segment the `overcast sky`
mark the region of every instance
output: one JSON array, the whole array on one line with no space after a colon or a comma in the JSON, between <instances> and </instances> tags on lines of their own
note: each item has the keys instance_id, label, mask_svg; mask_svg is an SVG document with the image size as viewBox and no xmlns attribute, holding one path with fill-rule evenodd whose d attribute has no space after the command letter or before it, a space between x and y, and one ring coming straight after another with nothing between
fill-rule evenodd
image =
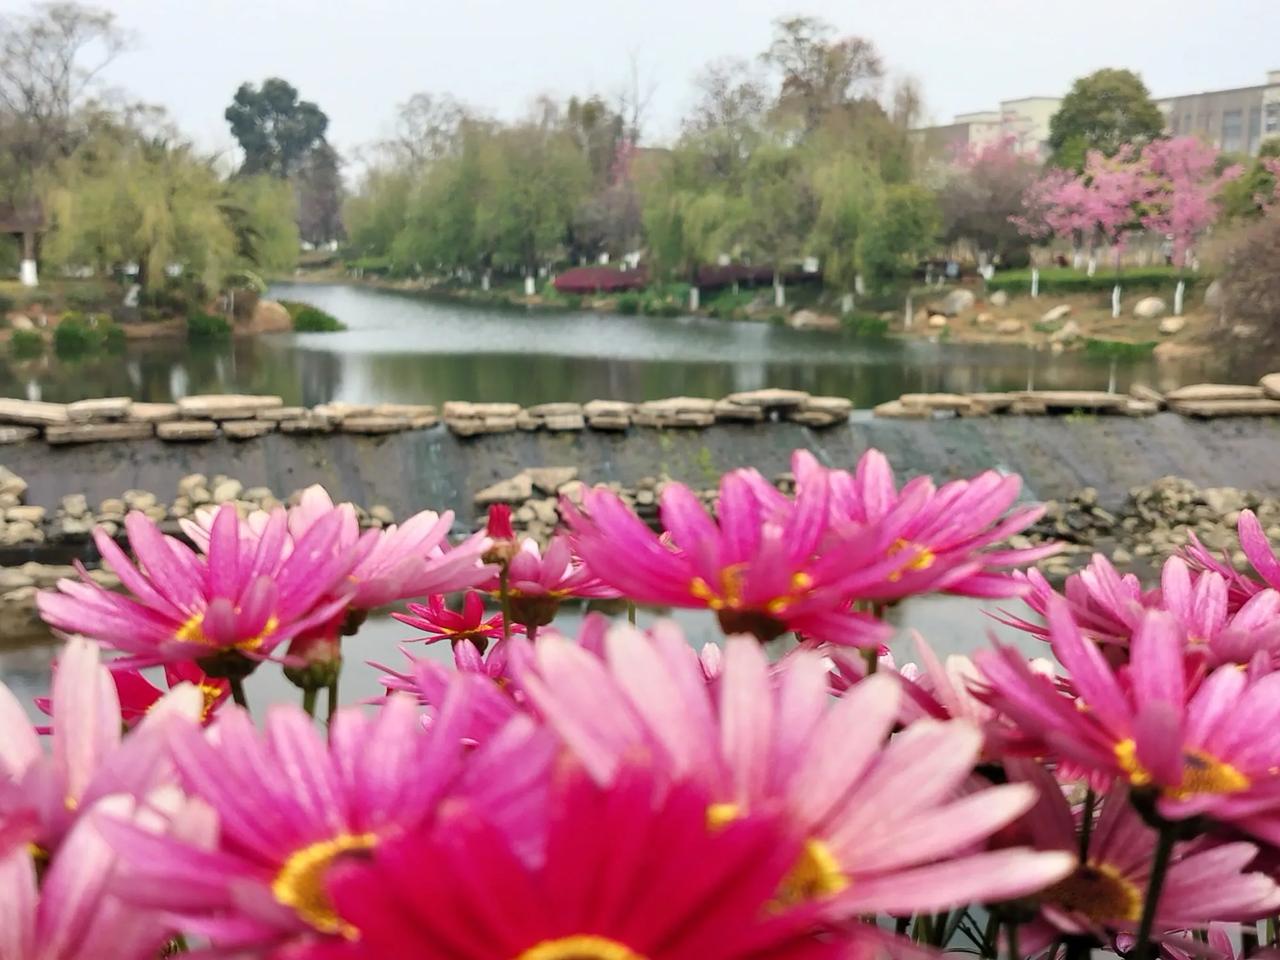
<instances>
[{"instance_id":1,"label":"overcast sky","mask_svg":"<svg viewBox=\"0 0 1280 960\"><path fill-rule=\"evenodd\" d=\"M873 39L893 75L912 75L922 83L928 117L942 123L958 112L994 108L1001 98L1061 94L1075 77L1104 66L1126 66L1140 72L1155 96L1263 83L1267 69L1280 69L1280 0L991 0L969 4L945 0L805 0L799 3L762 0L335 0L116 0L104 3L135 36L135 44L110 67L106 80L144 100L167 106L184 130L206 148L227 149L233 143L221 115L238 84L282 75L328 112L331 141L345 152L388 133L395 105L417 91L447 91L485 111L514 117L535 94L614 93L628 74L628 56L634 52L654 93L646 131L651 141L668 138L691 99L691 79L706 61L728 55L753 56L767 45L773 18L799 12L822 16L842 31ZM0 12L23 12L30 3L0 0Z\"/></svg>"}]
</instances>

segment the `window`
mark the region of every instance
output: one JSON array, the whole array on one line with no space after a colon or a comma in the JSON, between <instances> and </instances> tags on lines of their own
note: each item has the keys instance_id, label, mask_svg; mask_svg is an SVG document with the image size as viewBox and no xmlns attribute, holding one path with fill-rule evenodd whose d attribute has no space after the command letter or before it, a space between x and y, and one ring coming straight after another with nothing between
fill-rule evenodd
<instances>
[{"instance_id":1,"label":"window","mask_svg":"<svg viewBox=\"0 0 1280 960\"><path fill-rule=\"evenodd\" d=\"M1221 134L1221 147L1224 152L1240 152L1245 146L1244 137L1243 110L1225 110L1222 115Z\"/></svg>"},{"instance_id":2,"label":"window","mask_svg":"<svg viewBox=\"0 0 1280 960\"><path fill-rule=\"evenodd\" d=\"M1265 110L1265 124L1264 128L1266 135L1270 135L1280 133L1280 102L1271 102L1266 105Z\"/></svg>"},{"instance_id":3,"label":"window","mask_svg":"<svg viewBox=\"0 0 1280 960\"><path fill-rule=\"evenodd\" d=\"M1259 150L1261 139L1261 122L1262 110L1261 106L1250 107L1247 134L1247 150L1249 154L1256 155Z\"/></svg>"}]
</instances>

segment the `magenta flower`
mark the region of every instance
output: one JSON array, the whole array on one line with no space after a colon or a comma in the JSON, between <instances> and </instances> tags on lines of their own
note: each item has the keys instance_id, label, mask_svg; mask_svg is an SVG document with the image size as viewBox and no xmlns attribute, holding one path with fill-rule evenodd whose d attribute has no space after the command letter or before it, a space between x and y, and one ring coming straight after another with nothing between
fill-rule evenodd
<instances>
[{"instance_id":1,"label":"magenta flower","mask_svg":"<svg viewBox=\"0 0 1280 960\"><path fill-rule=\"evenodd\" d=\"M196 663L187 660L164 664L166 690L156 686L138 669L112 669L110 675L115 685L120 707L121 721L126 728L131 728L144 718L164 697L166 693L183 683L191 684L201 693L203 701L201 722L208 723L217 708L230 697L230 686L227 680L208 676ZM52 699L40 697L35 700L37 707L47 714L52 714Z\"/></svg>"},{"instance_id":2,"label":"magenta flower","mask_svg":"<svg viewBox=\"0 0 1280 960\"><path fill-rule=\"evenodd\" d=\"M173 771L167 759L165 732L174 726L193 726L200 717L204 699L193 685L181 684L152 706L146 718L127 739L122 738L122 711L111 674L101 662L98 645L82 639L71 639L67 644L53 678L51 751L47 753L21 705L7 687L0 683L0 787L8 783L12 789L0 790L0 855L15 844L33 843L47 851L55 850L81 814L105 797L118 794L142 798L173 782Z\"/></svg>"},{"instance_id":3,"label":"magenta flower","mask_svg":"<svg viewBox=\"0 0 1280 960\"><path fill-rule=\"evenodd\" d=\"M574 557L568 538L557 534L551 540L544 555L531 537L519 541L506 563L506 579L507 602L512 622L524 625L535 636L537 628L551 622L562 600L569 598L617 598L620 593L596 575L595 571ZM494 595L500 597L502 589L501 576L493 576L483 587Z\"/></svg>"},{"instance_id":4,"label":"magenta flower","mask_svg":"<svg viewBox=\"0 0 1280 960\"><path fill-rule=\"evenodd\" d=\"M931 590L978 597L1005 597L1022 595L1026 585L1005 571L1027 565L1058 552L1057 543L1022 549L996 549L997 545L1034 524L1044 513L1043 505L1029 506L1009 512L1021 492L1021 478L989 470L971 479L952 481L936 489L928 477L917 477L899 489L887 459L879 450L867 450L853 472L830 470L832 525L837 528L850 525L861 527L879 522L905 507L909 513L890 549L911 561L867 598L892 600Z\"/></svg>"},{"instance_id":5,"label":"magenta flower","mask_svg":"<svg viewBox=\"0 0 1280 960\"><path fill-rule=\"evenodd\" d=\"M1060 936L1087 934L1106 944L1120 933L1135 933L1148 886L1157 833L1144 823L1130 802L1128 791L1121 785L1103 797L1097 821L1089 833L1087 853L1067 877L1035 895L1040 917L1021 932L1020 947L1027 956L1038 954ZM1193 842L1175 844L1161 891L1156 916L1156 933L1203 927L1211 920L1249 920L1275 913L1280 904L1280 887L1263 872L1243 872L1259 853L1257 847L1244 841L1215 845ZM1036 785L1040 799L1023 823L1037 849L1068 851L1080 856L1083 809L1073 810L1055 779L1039 764L1018 760L1007 765L1011 778Z\"/></svg>"},{"instance_id":6,"label":"magenta flower","mask_svg":"<svg viewBox=\"0 0 1280 960\"><path fill-rule=\"evenodd\" d=\"M411 627L425 632L427 636L416 638L431 644L445 639L455 644L467 641L473 643L482 653L490 641L501 640L505 634L502 613L495 613L487 618L483 600L478 593L468 592L464 597L461 611L456 612L449 609L443 596L438 594L429 597L427 604L407 604L408 614L392 613L393 618ZM507 628L513 633L522 631L518 624Z\"/></svg>"},{"instance_id":7,"label":"magenta flower","mask_svg":"<svg viewBox=\"0 0 1280 960\"><path fill-rule=\"evenodd\" d=\"M253 659L269 656L280 644L334 618L349 601L342 585L354 559L335 550L340 531L336 515L318 523L286 554L287 534L284 510L274 512L253 549L242 549L241 523L233 506L223 505L214 520L206 558L201 558L175 538L164 536L150 519L135 511L124 522L139 564L137 568L102 530L95 531L95 541L106 565L119 577L129 596L108 591L88 579L59 581L56 591L44 591L36 598L44 621L60 631L88 636L131 655L127 661L134 666L194 659L209 673L230 653Z\"/></svg>"},{"instance_id":8,"label":"magenta flower","mask_svg":"<svg viewBox=\"0 0 1280 960\"><path fill-rule=\"evenodd\" d=\"M139 905L162 909L177 918L180 928L208 938L219 951L263 951L304 945L318 937L355 937L358 933L335 913L327 891L327 873L337 861L347 856L362 857L434 814L437 803L458 783L465 746L460 731L469 718L472 683L459 677L433 724L424 731L411 700L396 697L371 718L357 708L338 711L327 744L300 708L280 705L268 710L264 735L257 734L246 712L235 708L223 712L204 734L191 728L172 738L172 757L187 791L213 808L220 824L214 841L199 846L121 826L111 835L130 871L123 892ZM522 747L501 758L517 775L531 764L544 764L547 754ZM499 787L476 786L487 803ZM491 777L493 763L473 759Z\"/></svg>"},{"instance_id":9,"label":"magenta flower","mask_svg":"<svg viewBox=\"0 0 1280 960\"><path fill-rule=\"evenodd\" d=\"M825 935L815 927L816 911L808 904L782 909L773 902L780 883L799 848L767 813L753 813L711 830L707 823L708 797L690 785L663 791L641 770L623 770L609 788L601 789L570 768L554 782L545 855L532 864L489 824L490 811L473 803L451 805L432 828L375 851L372 860L351 861L334 873L333 900L344 919L363 933L347 954L355 959L447 955L453 960L586 960L728 960L755 957L777 960L834 960L847 955L848 936Z\"/></svg>"},{"instance_id":10,"label":"magenta flower","mask_svg":"<svg viewBox=\"0 0 1280 960\"><path fill-rule=\"evenodd\" d=\"M1197 684L1188 680L1181 633L1172 616L1160 611L1148 612L1132 640L1129 664L1117 674L1094 644L1083 637L1064 600L1053 599L1047 611L1054 653L1066 669L1074 697L1046 678L1031 673L1022 657L1009 647L978 653L977 661L990 688L984 696L1031 737L1041 740L1054 754L1098 775L1115 777L1155 794L1159 814L1172 821L1203 814L1275 843L1280 834L1280 673L1245 672L1232 665L1219 667Z\"/></svg>"},{"instance_id":11,"label":"magenta flower","mask_svg":"<svg viewBox=\"0 0 1280 960\"><path fill-rule=\"evenodd\" d=\"M979 756L983 738L975 726L964 721L915 723L885 744L900 712L900 685L892 676L872 675L834 702L827 695L827 667L817 653L799 650L772 672L760 644L742 637L728 639L721 676L710 691L696 655L673 625L648 637L620 624L607 634L604 659L558 636L546 637L535 650L535 666L517 670L520 687L598 783L610 783L624 766L644 756L672 782L696 782L709 798L708 820L721 824L765 810L782 813L790 831L805 841L778 895L785 902L821 899L835 915L937 911L976 900L998 901L1044 887L1070 872L1071 857L1019 850L972 854L973 847L1029 809L1036 796L1025 784L995 787L956 798Z\"/></svg>"},{"instance_id":12,"label":"magenta flower","mask_svg":"<svg viewBox=\"0 0 1280 960\"><path fill-rule=\"evenodd\" d=\"M1243 510L1237 523L1237 532L1241 550L1262 582L1238 571L1226 560L1217 558L1191 533L1192 544L1184 550L1185 557L1196 567L1219 574L1227 583L1230 610L1234 612L1255 596L1268 588L1280 590L1280 564L1256 515L1250 510Z\"/></svg>"},{"instance_id":13,"label":"magenta flower","mask_svg":"<svg viewBox=\"0 0 1280 960\"><path fill-rule=\"evenodd\" d=\"M805 469L805 455L796 454L798 489L794 502L779 494L754 470L737 470L722 477L717 519L709 517L694 492L682 484L668 483L661 492L661 516L666 533L660 538L615 495L602 489L587 493L582 511L566 501L562 505L576 548L592 572L635 601L667 606L713 609L725 634L750 633L764 643L792 630L815 640L871 647L882 642L892 631L873 617L850 610L851 600L874 590L902 570L912 557L886 558L884 547L893 541L892 530L869 529L832 542L828 532L830 498L826 471Z\"/></svg>"}]
</instances>

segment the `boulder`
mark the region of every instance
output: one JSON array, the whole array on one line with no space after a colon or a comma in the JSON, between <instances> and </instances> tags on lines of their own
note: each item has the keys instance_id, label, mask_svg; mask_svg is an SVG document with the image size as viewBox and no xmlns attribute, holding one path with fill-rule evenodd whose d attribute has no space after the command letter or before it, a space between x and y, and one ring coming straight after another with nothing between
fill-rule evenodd
<instances>
[{"instance_id":1,"label":"boulder","mask_svg":"<svg viewBox=\"0 0 1280 960\"><path fill-rule=\"evenodd\" d=\"M1267 398L1280 400L1280 373L1273 373L1262 376L1258 384Z\"/></svg>"},{"instance_id":2,"label":"boulder","mask_svg":"<svg viewBox=\"0 0 1280 960\"><path fill-rule=\"evenodd\" d=\"M38 526L44 522L46 510L43 506L33 505L21 505L19 506L11 507L4 511L4 519L9 522L25 522Z\"/></svg>"},{"instance_id":3,"label":"boulder","mask_svg":"<svg viewBox=\"0 0 1280 960\"><path fill-rule=\"evenodd\" d=\"M407 420L411 429L421 429L434 426L439 423L437 408L431 405L384 403L374 407L373 414L379 416L401 417Z\"/></svg>"},{"instance_id":4,"label":"boulder","mask_svg":"<svg viewBox=\"0 0 1280 960\"><path fill-rule=\"evenodd\" d=\"M543 417L576 414L580 415L584 412L581 404L572 402L551 402L531 406L526 408L526 412L533 417Z\"/></svg>"},{"instance_id":5,"label":"boulder","mask_svg":"<svg viewBox=\"0 0 1280 960\"><path fill-rule=\"evenodd\" d=\"M929 316L928 321L929 328L934 329L945 329L948 325L948 317L942 314L938 313Z\"/></svg>"},{"instance_id":6,"label":"boulder","mask_svg":"<svg viewBox=\"0 0 1280 960\"><path fill-rule=\"evenodd\" d=\"M1061 304L1052 308L1042 315L1041 320L1042 323L1056 323L1065 319L1071 313L1072 309L1069 304Z\"/></svg>"},{"instance_id":7,"label":"boulder","mask_svg":"<svg viewBox=\"0 0 1280 960\"><path fill-rule=\"evenodd\" d=\"M974 317L974 323L980 326L985 326L991 324L995 319L995 315L989 312L980 312Z\"/></svg>"},{"instance_id":8,"label":"boulder","mask_svg":"<svg viewBox=\"0 0 1280 960\"><path fill-rule=\"evenodd\" d=\"M714 425L715 419L714 409L717 401L705 398L684 397L673 397L659 400L647 401L638 405L632 416L632 422L639 426L662 427L702 427Z\"/></svg>"},{"instance_id":9,"label":"boulder","mask_svg":"<svg viewBox=\"0 0 1280 960\"><path fill-rule=\"evenodd\" d=\"M10 423L23 425L40 426L63 424L68 422L67 406L62 404L6 398L0 398L0 423Z\"/></svg>"},{"instance_id":10,"label":"boulder","mask_svg":"<svg viewBox=\"0 0 1280 960\"><path fill-rule=\"evenodd\" d=\"M1238 339L1250 339L1257 335L1258 329L1256 325L1247 323L1235 323L1231 328L1231 332L1232 336Z\"/></svg>"},{"instance_id":11,"label":"boulder","mask_svg":"<svg viewBox=\"0 0 1280 960\"><path fill-rule=\"evenodd\" d=\"M899 402L908 407L922 408L931 411L947 411L956 412L967 411L972 403L968 396L948 393L912 393L899 396Z\"/></svg>"},{"instance_id":12,"label":"boulder","mask_svg":"<svg viewBox=\"0 0 1280 960\"><path fill-rule=\"evenodd\" d=\"M1136 318L1148 320L1155 319L1167 312L1167 305L1160 297L1148 296L1137 301L1133 309L1133 314Z\"/></svg>"},{"instance_id":13,"label":"boulder","mask_svg":"<svg viewBox=\"0 0 1280 960\"><path fill-rule=\"evenodd\" d=\"M577 431L585 429L586 425L585 417L581 412L577 413L548 415L544 418L543 427L547 430L552 432Z\"/></svg>"},{"instance_id":14,"label":"boulder","mask_svg":"<svg viewBox=\"0 0 1280 960\"><path fill-rule=\"evenodd\" d=\"M343 420L339 428L342 432L356 434L372 435L399 432L409 428L409 421L405 418L400 417L380 416L371 414L367 415L347 417Z\"/></svg>"},{"instance_id":15,"label":"boulder","mask_svg":"<svg viewBox=\"0 0 1280 960\"><path fill-rule=\"evenodd\" d=\"M223 433L229 438L235 440L246 440L258 438L275 431L276 423L272 421L255 419L249 420L235 420L227 421L221 425Z\"/></svg>"},{"instance_id":16,"label":"boulder","mask_svg":"<svg viewBox=\"0 0 1280 960\"><path fill-rule=\"evenodd\" d=\"M951 291L938 303L931 307L934 311L948 317L954 317L974 307L977 299L973 291L963 288L958 288Z\"/></svg>"},{"instance_id":17,"label":"boulder","mask_svg":"<svg viewBox=\"0 0 1280 960\"><path fill-rule=\"evenodd\" d=\"M206 441L215 439L219 433L219 428L217 423L211 420L175 420L155 424L154 428L156 434L161 440L173 442Z\"/></svg>"},{"instance_id":18,"label":"boulder","mask_svg":"<svg viewBox=\"0 0 1280 960\"><path fill-rule=\"evenodd\" d=\"M766 413L762 407L736 404L727 399L716 401L713 412L716 420L720 422L761 422L765 419Z\"/></svg>"},{"instance_id":19,"label":"boulder","mask_svg":"<svg viewBox=\"0 0 1280 960\"><path fill-rule=\"evenodd\" d=\"M270 333L289 332L293 330L292 320L288 311L283 305L276 301L260 299L255 306L251 320L251 326L254 333Z\"/></svg>"},{"instance_id":20,"label":"boulder","mask_svg":"<svg viewBox=\"0 0 1280 960\"><path fill-rule=\"evenodd\" d=\"M1163 335L1174 335L1182 331L1186 325L1186 317L1170 315L1161 319L1158 325L1158 332Z\"/></svg>"},{"instance_id":21,"label":"boulder","mask_svg":"<svg viewBox=\"0 0 1280 960\"><path fill-rule=\"evenodd\" d=\"M546 495L555 495L562 486L575 480L578 475L578 468L573 466L546 466L528 468L522 472L528 476L534 489Z\"/></svg>"},{"instance_id":22,"label":"boulder","mask_svg":"<svg viewBox=\"0 0 1280 960\"><path fill-rule=\"evenodd\" d=\"M123 422L113 423L81 423L50 426L45 429L45 440L51 445L110 441L147 439L153 435L154 425L147 423Z\"/></svg>"},{"instance_id":23,"label":"boulder","mask_svg":"<svg viewBox=\"0 0 1280 960\"><path fill-rule=\"evenodd\" d=\"M181 398L178 403L180 414L189 420L216 420L249 419L254 417L261 411L283 406L283 399L277 396L262 396L231 394L216 394L214 395L198 395Z\"/></svg>"},{"instance_id":24,"label":"boulder","mask_svg":"<svg viewBox=\"0 0 1280 960\"><path fill-rule=\"evenodd\" d=\"M1138 399L1133 397L1127 397L1124 407L1119 411L1128 416L1135 417L1148 416L1153 415L1161 409L1160 405L1151 401Z\"/></svg>"},{"instance_id":25,"label":"boulder","mask_svg":"<svg viewBox=\"0 0 1280 960\"><path fill-rule=\"evenodd\" d=\"M988 303L995 307L1005 307L1009 302L1009 294L1003 290L997 290L988 297Z\"/></svg>"},{"instance_id":26,"label":"boulder","mask_svg":"<svg viewBox=\"0 0 1280 960\"><path fill-rule=\"evenodd\" d=\"M1188 400L1176 401L1170 399L1168 408L1185 416L1200 418L1210 418L1236 416L1280 416L1280 400L1260 398L1253 399Z\"/></svg>"},{"instance_id":27,"label":"boulder","mask_svg":"<svg viewBox=\"0 0 1280 960\"><path fill-rule=\"evenodd\" d=\"M1264 387L1247 385L1202 383L1180 387L1168 393L1165 398L1171 407L1177 402L1190 402L1263 399L1264 395Z\"/></svg>"},{"instance_id":28,"label":"boulder","mask_svg":"<svg viewBox=\"0 0 1280 960\"><path fill-rule=\"evenodd\" d=\"M107 398L90 399L73 402L67 405L67 418L73 422L95 422L114 421L126 418L132 405L132 399L128 397L113 397Z\"/></svg>"},{"instance_id":29,"label":"boulder","mask_svg":"<svg viewBox=\"0 0 1280 960\"><path fill-rule=\"evenodd\" d=\"M1017 393L1017 399L1043 407L1045 412L1069 412L1073 411L1104 412L1122 410L1128 399L1125 395L1100 391L1045 390L1043 391L1025 391Z\"/></svg>"},{"instance_id":30,"label":"boulder","mask_svg":"<svg viewBox=\"0 0 1280 960\"><path fill-rule=\"evenodd\" d=\"M363 417L371 414L374 406L370 404L358 404L336 401L318 405L311 410L312 415L326 418L336 424L340 424L349 417Z\"/></svg>"},{"instance_id":31,"label":"boulder","mask_svg":"<svg viewBox=\"0 0 1280 960\"><path fill-rule=\"evenodd\" d=\"M515 504L522 503L533 496L533 479L527 470L515 476L495 483L477 492L472 499L476 507L487 507L494 504Z\"/></svg>"},{"instance_id":32,"label":"boulder","mask_svg":"<svg viewBox=\"0 0 1280 960\"><path fill-rule=\"evenodd\" d=\"M1011 407L1016 398L1015 394L1007 392L974 392L965 395L969 403L968 409L958 409L957 412L962 416L979 416L988 415L1004 411Z\"/></svg>"},{"instance_id":33,"label":"boulder","mask_svg":"<svg viewBox=\"0 0 1280 960\"><path fill-rule=\"evenodd\" d=\"M1156 404L1157 408L1163 409L1165 402L1165 396L1155 389L1143 384L1132 384L1129 390L1129 395L1133 398L1138 400Z\"/></svg>"},{"instance_id":34,"label":"boulder","mask_svg":"<svg viewBox=\"0 0 1280 960\"><path fill-rule=\"evenodd\" d=\"M178 406L174 403L143 403L135 402L130 405L127 415L128 420L147 423L156 423L176 419L180 416Z\"/></svg>"},{"instance_id":35,"label":"boulder","mask_svg":"<svg viewBox=\"0 0 1280 960\"><path fill-rule=\"evenodd\" d=\"M1068 319L1059 329L1051 333L1049 337L1050 343L1057 344L1065 344L1073 342L1081 337L1082 331L1079 324L1074 320Z\"/></svg>"},{"instance_id":36,"label":"boulder","mask_svg":"<svg viewBox=\"0 0 1280 960\"><path fill-rule=\"evenodd\" d=\"M931 417L931 413L927 408L919 407L908 407L898 400L893 400L876 405L873 409L874 416L881 418L904 419L927 419Z\"/></svg>"},{"instance_id":37,"label":"boulder","mask_svg":"<svg viewBox=\"0 0 1280 960\"><path fill-rule=\"evenodd\" d=\"M766 388L750 391L734 392L723 399L729 404L747 407L756 407L766 411L782 411L802 407L810 396L806 391L776 388Z\"/></svg>"},{"instance_id":38,"label":"boulder","mask_svg":"<svg viewBox=\"0 0 1280 960\"><path fill-rule=\"evenodd\" d=\"M239 499L244 489L242 482L234 478L224 478L215 483L211 491L212 499L215 504L222 504Z\"/></svg>"},{"instance_id":39,"label":"boulder","mask_svg":"<svg viewBox=\"0 0 1280 960\"><path fill-rule=\"evenodd\" d=\"M823 428L833 426L847 422L853 410L853 402L849 398L833 396L815 396L810 398L800 408L789 411L786 416L788 420L815 428Z\"/></svg>"},{"instance_id":40,"label":"boulder","mask_svg":"<svg viewBox=\"0 0 1280 960\"><path fill-rule=\"evenodd\" d=\"M1006 318L999 321L996 327L996 333L1003 335L1015 335L1020 333L1024 330L1024 325L1022 321L1015 318Z\"/></svg>"},{"instance_id":41,"label":"boulder","mask_svg":"<svg viewBox=\"0 0 1280 960\"><path fill-rule=\"evenodd\" d=\"M279 431L286 434L306 434L329 433L333 431L333 422L325 417L304 413L303 415L295 418L282 420L278 422Z\"/></svg>"},{"instance_id":42,"label":"boulder","mask_svg":"<svg viewBox=\"0 0 1280 960\"><path fill-rule=\"evenodd\" d=\"M841 325L839 318L831 315L817 313L816 311L803 309L790 314L786 320L787 325L798 330L838 330Z\"/></svg>"},{"instance_id":43,"label":"boulder","mask_svg":"<svg viewBox=\"0 0 1280 960\"><path fill-rule=\"evenodd\" d=\"M22 497L28 488L27 482L8 468L0 464L0 496L11 497L16 501Z\"/></svg>"},{"instance_id":44,"label":"boulder","mask_svg":"<svg viewBox=\"0 0 1280 960\"><path fill-rule=\"evenodd\" d=\"M0 426L0 445L5 445L23 442L37 438L41 432L38 428L27 426Z\"/></svg>"},{"instance_id":45,"label":"boulder","mask_svg":"<svg viewBox=\"0 0 1280 960\"><path fill-rule=\"evenodd\" d=\"M310 412L307 408L298 406L282 406L256 411L256 419L271 421L295 420L309 416Z\"/></svg>"},{"instance_id":46,"label":"boulder","mask_svg":"<svg viewBox=\"0 0 1280 960\"><path fill-rule=\"evenodd\" d=\"M8 318L10 328L16 331L20 331L31 332L37 329L36 323L26 316L21 314L11 314Z\"/></svg>"}]
</instances>

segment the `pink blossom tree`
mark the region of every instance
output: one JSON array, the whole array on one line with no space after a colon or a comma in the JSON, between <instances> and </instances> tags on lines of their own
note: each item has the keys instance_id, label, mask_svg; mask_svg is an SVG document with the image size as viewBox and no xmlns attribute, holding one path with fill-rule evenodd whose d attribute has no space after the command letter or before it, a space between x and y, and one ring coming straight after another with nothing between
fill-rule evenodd
<instances>
[{"instance_id":1,"label":"pink blossom tree","mask_svg":"<svg viewBox=\"0 0 1280 960\"><path fill-rule=\"evenodd\" d=\"M1242 175L1244 168L1238 164L1218 171L1219 153L1214 147L1194 137L1177 137L1151 142L1144 147L1138 162L1138 173L1148 186L1141 221L1147 229L1169 235L1173 241L1173 259L1176 266L1184 267L1188 251L1196 240L1218 218L1220 193L1226 184Z\"/></svg>"}]
</instances>

